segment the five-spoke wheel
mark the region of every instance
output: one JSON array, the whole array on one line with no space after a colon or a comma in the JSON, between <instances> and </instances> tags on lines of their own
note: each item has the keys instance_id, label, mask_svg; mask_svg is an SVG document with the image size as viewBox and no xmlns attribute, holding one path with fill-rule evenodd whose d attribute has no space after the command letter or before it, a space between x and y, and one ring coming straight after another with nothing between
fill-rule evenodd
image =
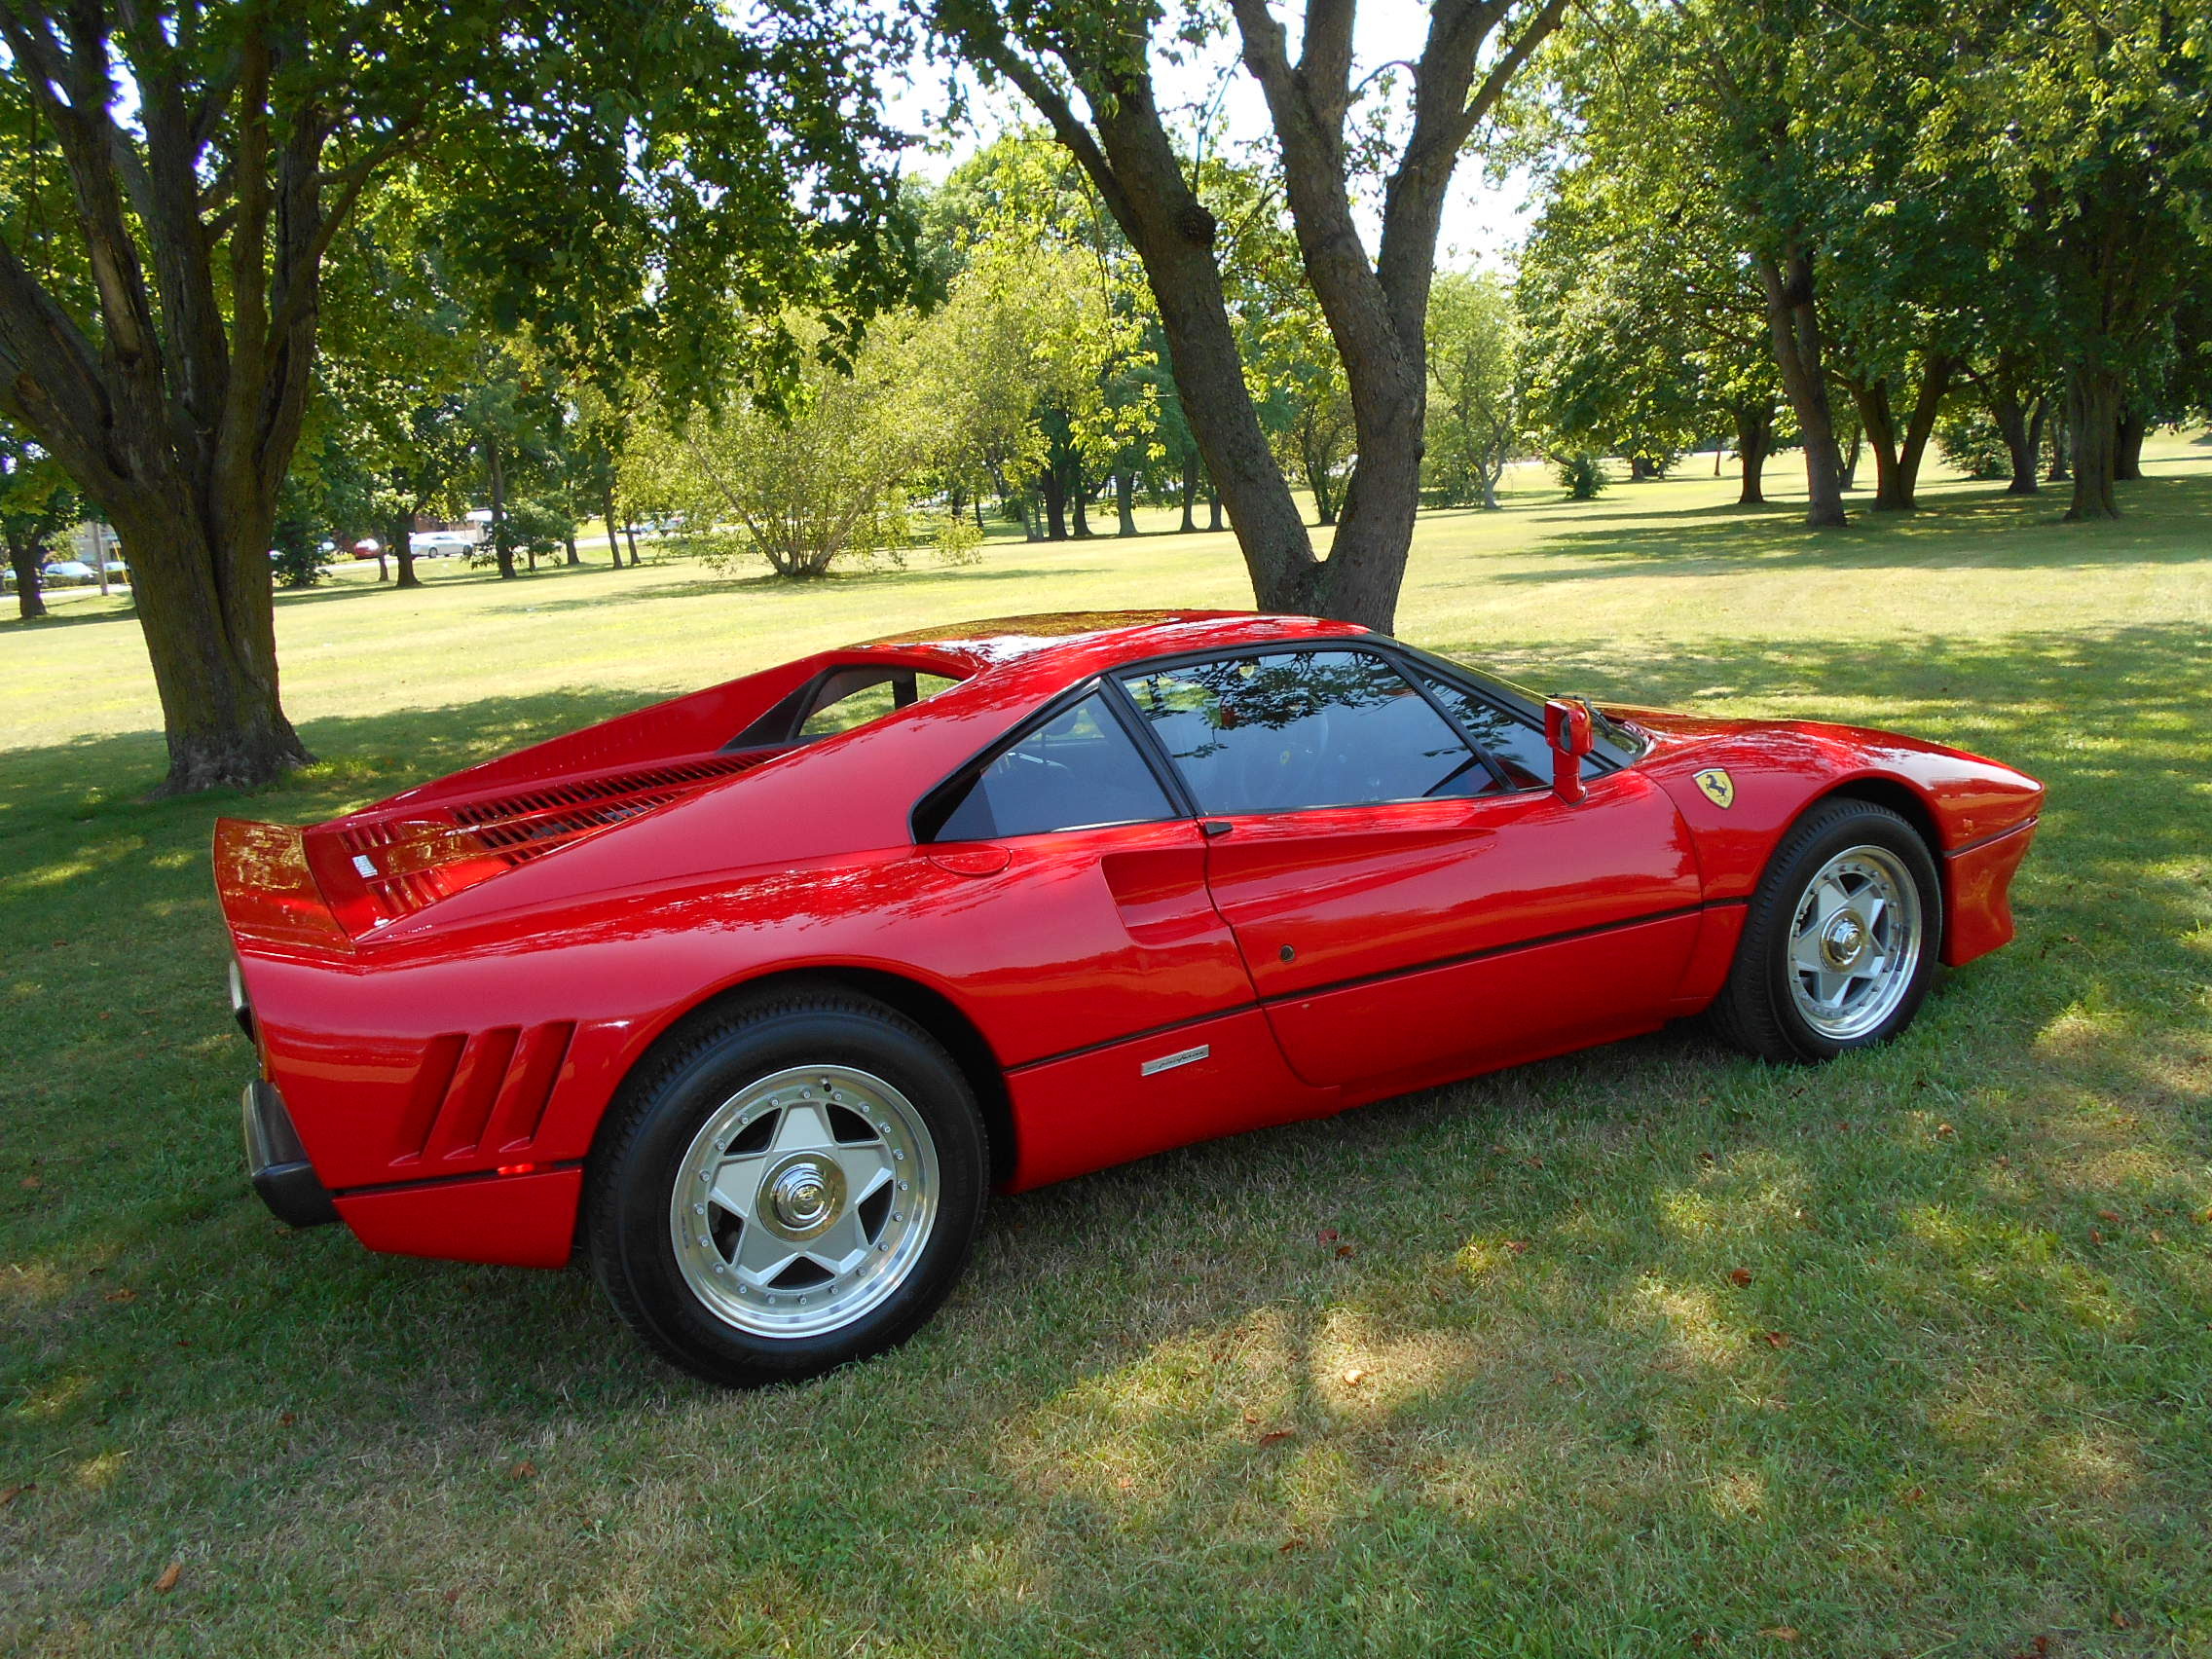
<instances>
[{"instance_id":1,"label":"five-spoke wheel","mask_svg":"<svg viewBox=\"0 0 2212 1659\"><path fill-rule=\"evenodd\" d=\"M1711 1014L1722 1036L1749 1051L1777 1061L1816 1060L1887 1040L1909 1023L1929 988L1941 930L1941 899L1934 860L1919 834L1897 812L1847 796L1821 803L1784 834L1751 900L1734 968Z\"/></svg>"},{"instance_id":2,"label":"five-spoke wheel","mask_svg":"<svg viewBox=\"0 0 2212 1659\"><path fill-rule=\"evenodd\" d=\"M681 1163L671 1199L670 1234L684 1280L699 1300L740 1329L772 1336L806 1336L847 1325L895 1291L922 1255L935 1218L939 1185L935 1142L910 1100L882 1079L844 1064L794 1067L756 1080L724 1101L703 1123Z\"/></svg>"},{"instance_id":3,"label":"five-spoke wheel","mask_svg":"<svg viewBox=\"0 0 2212 1659\"><path fill-rule=\"evenodd\" d=\"M597 1273L624 1318L668 1358L715 1381L749 1383L806 1377L895 1345L919 1326L958 1279L979 1220L988 1163L982 1124L963 1075L940 1045L894 1010L844 991L803 988L727 1005L715 1019L677 1039L630 1084L603 1130L588 1170L586 1243Z\"/></svg>"}]
</instances>

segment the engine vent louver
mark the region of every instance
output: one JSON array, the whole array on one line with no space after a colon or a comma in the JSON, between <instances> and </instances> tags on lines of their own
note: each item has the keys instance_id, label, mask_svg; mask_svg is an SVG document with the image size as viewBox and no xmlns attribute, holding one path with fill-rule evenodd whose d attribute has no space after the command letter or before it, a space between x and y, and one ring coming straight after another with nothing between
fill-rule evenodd
<instances>
[{"instance_id":1,"label":"engine vent louver","mask_svg":"<svg viewBox=\"0 0 2212 1659\"><path fill-rule=\"evenodd\" d=\"M387 920L411 914L505 868L510 868L757 765L767 755L710 755L626 772L549 783L538 788L387 819L371 819L343 827L338 843Z\"/></svg>"},{"instance_id":2,"label":"engine vent louver","mask_svg":"<svg viewBox=\"0 0 2212 1659\"><path fill-rule=\"evenodd\" d=\"M399 1128L393 1167L418 1166L424 1172L526 1152L536 1138L574 1033L573 1021L557 1021L525 1027L503 1026L465 1034L449 1033L430 1040L411 1107Z\"/></svg>"},{"instance_id":3,"label":"engine vent louver","mask_svg":"<svg viewBox=\"0 0 2212 1659\"><path fill-rule=\"evenodd\" d=\"M601 778L562 782L534 791L455 806L454 823L472 833L485 847L515 863L533 858L593 830L621 822L757 763L757 756L716 756Z\"/></svg>"}]
</instances>

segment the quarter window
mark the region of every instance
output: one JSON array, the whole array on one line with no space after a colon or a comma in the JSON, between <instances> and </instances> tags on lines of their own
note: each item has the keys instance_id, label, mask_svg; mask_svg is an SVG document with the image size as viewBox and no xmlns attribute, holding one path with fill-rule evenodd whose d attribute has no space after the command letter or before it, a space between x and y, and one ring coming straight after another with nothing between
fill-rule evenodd
<instances>
[{"instance_id":1,"label":"quarter window","mask_svg":"<svg viewBox=\"0 0 2212 1659\"><path fill-rule=\"evenodd\" d=\"M1423 682L1480 747L1496 759L1517 788L1550 787L1553 753L1543 733L1456 684L1423 674Z\"/></svg>"},{"instance_id":2,"label":"quarter window","mask_svg":"<svg viewBox=\"0 0 2212 1659\"><path fill-rule=\"evenodd\" d=\"M1382 657L1364 650L1306 650L1255 655L1160 670L1127 678L1124 683L1187 783L1202 813L1226 815L1478 794L1496 787L1491 773L1463 740L1410 682Z\"/></svg>"},{"instance_id":3,"label":"quarter window","mask_svg":"<svg viewBox=\"0 0 2212 1659\"><path fill-rule=\"evenodd\" d=\"M987 839L1125 823L1157 821L1176 815L1166 795L1125 730L1105 704L1102 695L1095 692L1007 749L973 776L952 800L930 839L941 841Z\"/></svg>"}]
</instances>

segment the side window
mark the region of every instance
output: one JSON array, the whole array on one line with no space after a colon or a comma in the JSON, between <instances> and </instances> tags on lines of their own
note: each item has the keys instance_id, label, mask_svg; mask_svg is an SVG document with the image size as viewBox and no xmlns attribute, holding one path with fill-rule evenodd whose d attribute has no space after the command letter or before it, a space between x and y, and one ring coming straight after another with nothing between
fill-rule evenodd
<instances>
[{"instance_id":1,"label":"side window","mask_svg":"<svg viewBox=\"0 0 2212 1659\"><path fill-rule=\"evenodd\" d=\"M799 741L835 735L882 718L955 683L951 679L910 670L848 670L830 677L819 689L795 734Z\"/></svg>"},{"instance_id":2,"label":"side window","mask_svg":"<svg viewBox=\"0 0 2212 1659\"><path fill-rule=\"evenodd\" d=\"M1491 773L1442 717L1386 660L1366 651L1304 650L1250 656L1162 670L1128 678L1125 685L1184 777L1203 813L1256 813L1480 793L1495 787Z\"/></svg>"},{"instance_id":3,"label":"side window","mask_svg":"<svg viewBox=\"0 0 2212 1659\"><path fill-rule=\"evenodd\" d=\"M880 719L957 683L952 678L910 669L867 665L833 669L787 695L723 746L725 751L810 742L842 733Z\"/></svg>"},{"instance_id":4,"label":"side window","mask_svg":"<svg viewBox=\"0 0 2212 1659\"><path fill-rule=\"evenodd\" d=\"M1544 734L1462 687L1425 674L1422 681L1443 705L1450 710L1469 735L1499 762L1518 788L1550 788L1552 777L1553 756Z\"/></svg>"},{"instance_id":5,"label":"side window","mask_svg":"<svg viewBox=\"0 0 2212 1659\"><path fill-rule=\"evenodd\" d=\"M985 839L1169 818L1176 812L1126 732L1096 692L1007 749L975 775L927 839L941 841Z\"/></svg>"}]
</instances>

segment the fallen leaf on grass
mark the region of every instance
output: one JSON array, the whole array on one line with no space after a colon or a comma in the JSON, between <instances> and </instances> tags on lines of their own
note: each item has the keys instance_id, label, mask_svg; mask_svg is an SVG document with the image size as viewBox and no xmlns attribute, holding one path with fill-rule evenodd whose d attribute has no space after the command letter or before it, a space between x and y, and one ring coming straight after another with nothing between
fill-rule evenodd
<instances>
[{"instance_id":1,"label":"fallen leaf on grass","mask_svg":"<svg viewBox=\"0 0 2212 1659\"><path fill-rule=\"evenodd\" d=\"M2100 1219L2110 1224L2119 1225L2123 1219L2119 1212L2109 1209L2101 1209L2097 1212Z\"/></svg>"},{"instance_id":2,"label":"fallen leaf on grass","mask_svg":"<svg viewBox=\"0 0 2212 1659\"><path fill-rule=\"evenodd\" d=\"M2114 1627L2120 1629L2126 1629L2131 1627L2132 1622L2128 1616L2119 1611L2114 1611L2111 1615L2111 1622Z\"/></svg>"},{"instance_id":3,"label":"fallen leaf on grass","mask_svg":"<svg viewBox=\"0 0 2212 1659\"><path fill-rule=\"evenodd\" d=\"M518 1480L527 1480L535 1477L538 1471L534 1461L526 1457L515 1464L509 1472L511 1478Z\"/></svg>"},{"instance_id":4,"label":"fallen leaf on grass","mask_svg":"<svg viewBox=\"0 0 2212 1659\"><path fill-rule=\"evenodd\" d=\"M1304 1546L1304 1540L1297 1537L1292 1537L1286 1539L1278 1548L1278 1553L1287 1554Z\"/></svg>"},{"instance_id":5,"label":"fallen leaf on grass","mask_svg":"<svg viewBox=\"0 0 2212 1659\"><path fill-rule=\"evenodd\" d=\"M1937 1137L1947 1139L1954 1138L1956 1133L1955 1128L1947 1123L1939 1123L1935 1131Z\"/></svg>"},{"instance_id":6,"label":"fallen leaf on grass","mask_svg":"<svg viewBox=\"0 0 2212 1659\"><path fill-rule=\"evenodd\" d=\"M1317 1239L1319 1243L1328 1244L1337 1241L1340 1235L1337 1230L1333 1228L1322 1228L1317 1235Z\"/></svg>"},{"instance_id":7,"label":"fallen leaf on grass","mask_svg":"<svg viewBox=\"0 0 2212 1659\"><path fill-rule=\"evenodd\" d=\"M1344 1259L1352 1256L1354 1252L1352 1245L1340 1243L1335 1247L1334 1256L1338 1259Z\"/></svg>"},{"instance_id":8,"label":"fallen leaf on grass","mask_svg":"<svg viewBox=\"0 0 2212 1659\"><path fill-rule=\"evenodd\" d=\"M0 1510L10 1506L18 1498L37 1490L37 1483L32 1482L0 1488Z\"/></svg>"},{"instance_id":9,"label":"fallen leaf on grass","mask_svg":"<svg viewBox=\"0 0 2212 1659\"><path fill-rule=\"evenodd\" d=\"M1731 1270L1727 1276L1730 1282L1738 1288L1748 1287L1751 1282L1753 1276L1749 1270L1741 1267Z\"/></svg>"},{"instance_id":10,"label":"fallen leaf on grass","mask_svg":"<svg viewBox=\"0 0 2212 1659\"><path fill-rule=\"evenodd\" d=\"M1913 1504L1922 1501L1926 1496L1926 1493L1923 1487L1916 1485L1899 1494L1899 1501L1906 1504Z\"/></svg>"},{"instance_id":11,"label":"fallen leaf on grass","mask_svg":"<svg viewBox=\"0 0 2212 1659\"><path fill-rule=\"evenodd\" d=\"M2105 1235L2098 1229L2092 1227L2089 1231L2089 1239L2092 1244L2100 1245L2105 1242Z\"/></svg>"},{"instance_id":12,"label":"fallen leaf on grass","mask_svg":"<svg viewBox=\"0 0 2212 1659\"><path fill-rule=\"evenodd\" d=\"M1505 1248L1515 1255L1525 1254L1529 1247L1528 1241L1513 1239L1509 1239L1505 1241Z\"/></svg>"},{"instance_id":13,"label":"fallen leaf on grass","mask_svg":"<svg viewBox=\"0 0 2212 1659\"><path fill-rule=\"evenodd\" d=\"M1124 1475L1117 1478L1116 1485L1119 1490L1126 1491L1132 1490L1136 1484L1132 1476Z\"/></svg>"},{"instance_id":14,"label":"fallen leaf on grass","mask_svg":"<svg viewBox=\"0 0 2212 1659\"><path fill-rule=\"evenodd\" d=\"M181 1577L182 1567L180 1561L172 1561L154 1582L153 1588L157 1593L167 1594L176 1587Z\"/></svg>"},{"instance_id":15,"label":"fallen leaf on grass","mask_svg":"<svg viewBox=\"0 0 2212 1659\"><path fill-rule=\"evenodd\" d=\"M1276 1429L1261 1434L1255 1444L1263 1447L1278 1443L1291 1438L1293 1431L1286 1429Z\"/></svg>"},{"instance_id":16,"label":"fallen leaf on grass","mask_svg":"<svg viewBox=\"0 0 2212 1659\"><path fill-rule=\"evenodd\" d=\"M277 1419L279 1426L288 1427L293 1426L297 1421L297 1414L291 1411L285 1411L280 1413Z\"/></svg>"},{"instance_id":17,"label":"fallen leaf on grass","mask_svg":"<svg viewBox=\"0 0 2212 1659\"><path fill-rule=\"evenodd\" d=\"M134 1301L138 1293L132 1288L122 1288L106 1294L104 1300L110 1303L129 1303Z\"/></svg>"},{"instance_id":18,"label":"fallen leaf on grass","mask_svg":"<svg viewBox=\"0 0 2212 1659\"><path fill-rule=\"evenodd\" d=\"M1788 1346L1789 1339L1787 1334L1779 1330L1769 1330L1758 1334L1758 1340L1778 1350Z\"/></svg>"},{"instance_id":19,"label":"fallen leaf on grass","mask_svg":"<svg viewBox=\"0 0 2212 1659\"><path fill-rule=\"evenodd\" d=\"M1764 1637L1785 1641L1797 1641L1800 1638L1800 1633L1792 1627L1785 1625L1761 1628L1758 1634Z\"/></svg>"},{"instance_id":20,"label":"fallen leaf on grass","mask_svg":"<svg viewBox=\"0 0 2212 1659\"><path fill-rule=\"evenodd\" d=\"M1346 1369L1343 1374L1343 1381L1346 1386L1356 1386L1371 1374L1363 1367L1354 1366Z\"/></svg>"},{"instance_id":21,"label":"fallen leaf on grass","mask_svg":"<svg viewBox=\"0 0 2212 1659\"><path fill-rule=\"evenodd\" d=\"M35 1174L23 1176L19 1184L23 1190L38 1190L44 1185L41 1177Z\"/></svg>"}]
</instances>

